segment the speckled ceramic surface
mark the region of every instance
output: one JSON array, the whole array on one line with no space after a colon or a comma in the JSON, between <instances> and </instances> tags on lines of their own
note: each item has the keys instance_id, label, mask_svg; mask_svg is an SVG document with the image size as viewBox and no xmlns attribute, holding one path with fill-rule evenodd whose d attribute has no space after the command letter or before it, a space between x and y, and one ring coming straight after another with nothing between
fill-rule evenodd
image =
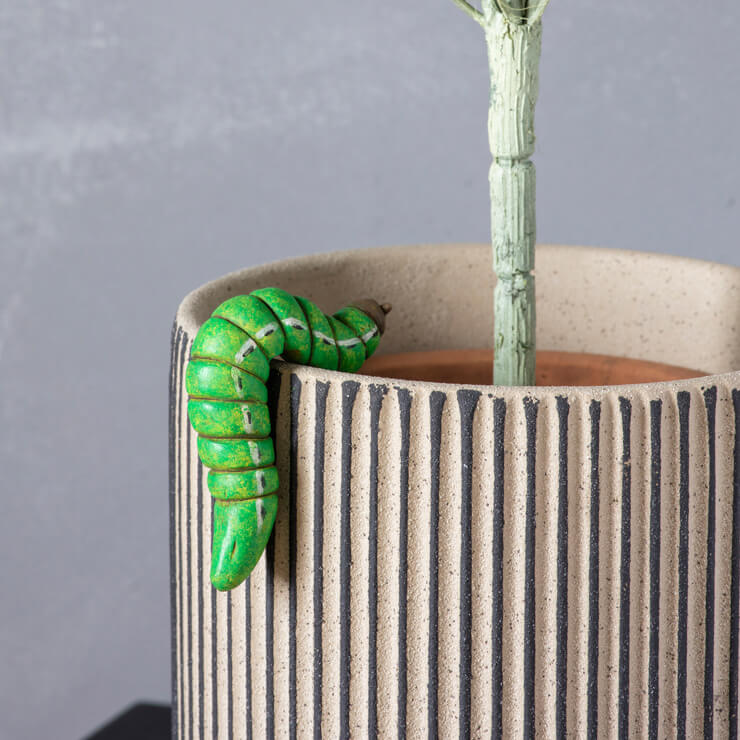
<instances>
[{"instance_id":1,"label":"speckled ceramic surface","mask_svg":"<svg viewBox=\"0 0 740 740\"><path fill-rule=\"evenodd\" d=\"M226 594L209 586L211 502L185 410L184 367L193 337L212 309L227 297L271 284L310 298L331 310L366 294L395 305L379 353L490 345L490 246L443 245L355 251L282 262L236 273L199 288L182 302L174 325L171 379L173 674L177 737L315 737L428 737L446 737L725 736L737 730L740 547L740 269L689 260L605 249L544 246L537 251L538 348L620 355L703 369L707 377L668 383L606 387L505 389L383 380L279 363L272 381L280 507L267 552L246 584Z\"/></svg>"}]
</instances>

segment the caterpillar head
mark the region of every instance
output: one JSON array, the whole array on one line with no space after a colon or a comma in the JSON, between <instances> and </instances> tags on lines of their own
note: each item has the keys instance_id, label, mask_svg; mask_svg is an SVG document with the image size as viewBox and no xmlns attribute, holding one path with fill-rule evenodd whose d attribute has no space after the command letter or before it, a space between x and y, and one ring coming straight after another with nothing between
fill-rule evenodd
<instances>
[{"instance_id":1,"label":"caterpillar head","mask_svg":"<svg viewBox=\"0 0 740 740\"><path fill-rule=\"evenodd\" d=\"M374 299L365 298L352 302L351 306L361 311L369 317L377 326L380 334L383 335L385 330L385 316L393 309L390 303L379 304Z\"/></svg>"}]
</instances>

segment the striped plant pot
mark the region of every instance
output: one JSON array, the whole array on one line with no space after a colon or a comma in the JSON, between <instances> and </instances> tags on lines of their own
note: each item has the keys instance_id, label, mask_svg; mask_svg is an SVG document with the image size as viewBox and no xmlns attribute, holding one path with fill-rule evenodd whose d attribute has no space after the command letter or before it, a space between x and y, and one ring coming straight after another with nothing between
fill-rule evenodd
<instances>
[{"instance_id":1,"label":"striped plant pot","mask_svg":"<svg viewBox=\"0 0 740 740\"><path fill-rule=\"evenodd\" d=\"M539 348L629 356L704 370L706 378L628 386L501 388L384 380L277 363L272 383L277 459L282 483L278 519L266 555L243 587L220 594L209 585L211 504L187 416L183 378L191 341L210 311L227 297L270 284L307 296L329 311L366 294L394 304L380 352L487 346L492 332L489 246L441 245L355 251L287 261L230 274L191 293L179 307L173 335L171 390L171 493L174 734L177 738L402 737L736 737L738 724L740 544L740 372L740 269L702 262L617 250L553 246L537 248Z\"/></svg>"}]
</instances>

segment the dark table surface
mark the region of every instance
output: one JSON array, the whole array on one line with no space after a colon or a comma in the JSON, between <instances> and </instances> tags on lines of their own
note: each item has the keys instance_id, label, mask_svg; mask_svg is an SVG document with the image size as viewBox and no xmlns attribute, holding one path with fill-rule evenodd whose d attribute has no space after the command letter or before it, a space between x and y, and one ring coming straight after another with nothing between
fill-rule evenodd
<instances>
[{"instance_id":1,"label":"dark table surface","mask_svg":"<svg viewBox=\"0 0 740 740\"><path fill-rule=\"evenodd\" d=\"M105 725L86 737L85 740L169 740L171 736L171 709L170 705L143 703L138 703L124 710Z\"/></svg>"}]
</instances>

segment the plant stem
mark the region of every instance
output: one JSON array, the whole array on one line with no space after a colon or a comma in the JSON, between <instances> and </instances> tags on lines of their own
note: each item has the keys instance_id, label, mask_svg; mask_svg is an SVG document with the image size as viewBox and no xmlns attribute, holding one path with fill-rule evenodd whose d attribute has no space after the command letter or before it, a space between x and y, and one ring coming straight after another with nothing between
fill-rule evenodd
<instances>
[{"instance_id":1,"label":"plant stem","mask_svg":"<svg viewBox=\"0 0 740 740\"><path fill-rule=\"evenodd\" d=\"M471 4L465 0L453 0L454 3L477 22L482 25L483 23L483 14Z\"/></svg>"},{"instance_id":2,"label":"plant stem","mask_svg":"<svg viewBox=\"0 0 740 740\"><path fill-rule=\"evenodd\" d=\"M535 385L535 328L534 251L536 229L535 206L535 170L530 158L534 151L534 114L537 96L542 26L539 20L532 24L510 22L503 13L493 11L490 5L484 8L491 86L489 116L489 142L493 160L490 171L491 219L494 273L498 276L494 296L494 382L498 385Z\"/></svg>"}]
</instances>

